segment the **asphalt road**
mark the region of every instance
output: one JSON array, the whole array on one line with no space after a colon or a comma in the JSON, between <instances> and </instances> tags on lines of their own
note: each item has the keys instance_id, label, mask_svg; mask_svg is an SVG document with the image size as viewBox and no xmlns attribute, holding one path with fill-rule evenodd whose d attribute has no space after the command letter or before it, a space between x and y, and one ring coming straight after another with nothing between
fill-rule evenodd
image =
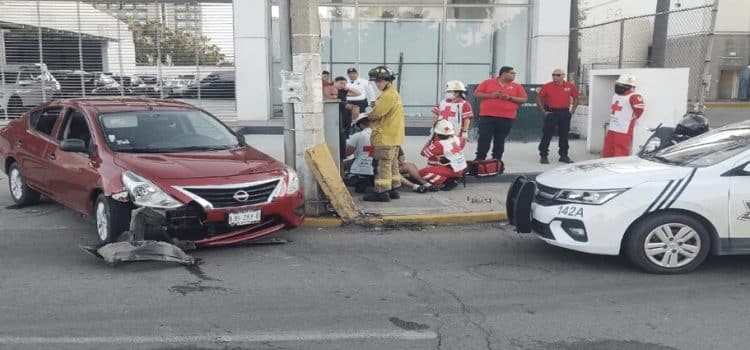
<instances>
[{"instance_id":1,"label":"asphalt road","mask_svg":"<svg viewBox=\"0 0 750 350\"><path fill-rule=\"evenodd\" d=\"M94 228L89 221L53 203L18 209L12 207L4 179L0 182L0 349L452 349L618 349L622 350L713 349L743 349L749 347L747 312L750 308L750 257L714 257L692 275L656 276L637 272L620 258L584 255L548 246L531 236L514 234L498 224L434 228L415 227L384 230L357 228L329 229L300 229L277 234L290 243L273 245L251 245L194 252L204 263L193 269L162 263L140 263L111 267L81 252L76 245L93 242Z\"/></svg>"}]
</instances>

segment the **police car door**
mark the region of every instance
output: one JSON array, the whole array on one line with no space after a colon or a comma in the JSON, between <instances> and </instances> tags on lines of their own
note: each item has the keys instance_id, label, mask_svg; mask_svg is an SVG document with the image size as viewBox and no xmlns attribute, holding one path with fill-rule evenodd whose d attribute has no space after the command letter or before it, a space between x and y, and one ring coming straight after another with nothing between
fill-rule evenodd
<instances>
[{"instance_id":1,"label":"police car door","mask_svg":"<svg viewBox=\"0 0 750 350\"><path fill-rule=\"evenodd\" d=\"M750 250L750 154L739 162L734 169L724 175L730 177L729 214L730 236L731 240L730 245L731 250Z\"/></svg>"}]
</instances>

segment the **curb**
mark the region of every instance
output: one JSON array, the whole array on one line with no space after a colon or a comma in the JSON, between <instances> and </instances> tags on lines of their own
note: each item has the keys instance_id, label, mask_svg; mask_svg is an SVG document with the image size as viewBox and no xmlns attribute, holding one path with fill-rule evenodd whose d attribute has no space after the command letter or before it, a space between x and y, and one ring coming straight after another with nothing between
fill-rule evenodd
<instances>
[{"instance_id":1,"label":"curb","mask_svg":"<svg viewBox=\"0 0 750 350\"><path fill-rule=\"evenodd\" d=\"M383 226L414 225L436 225L441 224L445 225L494 222L503 221L507 219L507 215L505 211L491 211L489 212L461 213L455 214L430 214L408 215L389 215L374 217L366 217L362 221L353 223L362 226L374 226L378 227ZM336 217L306 217L302 225L304 227L313 227L324 228L337 227L345 225L341 219Z\"/></svg>"}]
</instances>

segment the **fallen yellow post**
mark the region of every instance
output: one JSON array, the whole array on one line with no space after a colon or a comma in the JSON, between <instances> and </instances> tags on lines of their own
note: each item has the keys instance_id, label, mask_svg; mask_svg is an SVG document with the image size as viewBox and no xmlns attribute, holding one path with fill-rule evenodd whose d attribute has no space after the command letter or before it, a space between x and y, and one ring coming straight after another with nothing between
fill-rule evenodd
<instances>
[{"instance_id":1,"label":"fallen yellow post","mask_svg":"<svg viewBox=\"0 0 750 350\"><path fill-rule=\"evenodd\" d=\"M345 222L349 222L360 217L360 212L344 183L341 177L338 169L334 163L329 147L325 144L319 144L306 150L305 155L305 159L308 166L311 170L317 182L336 211L339 217Z\"/></svg>"}]
</instances>

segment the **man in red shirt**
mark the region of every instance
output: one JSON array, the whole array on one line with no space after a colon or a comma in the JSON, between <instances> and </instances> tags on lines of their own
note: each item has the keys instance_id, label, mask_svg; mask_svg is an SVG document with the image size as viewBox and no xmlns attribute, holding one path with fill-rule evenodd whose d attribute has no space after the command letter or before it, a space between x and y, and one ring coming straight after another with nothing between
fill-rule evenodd
<instances>
[{"instance_id":1,"label":"man in red shirt","mask_svg":"<svg viewBox=\"0 0 750 350\"><path fill-rule=\"evenodd\" d=\"M498 77L485 80L475 90L475 96L481 99L478 125L479 137L476 155L476 160L484 160L490 147L490 143L493 143L492 158L502 161L505 139L511 130L513 122L516 118L518 106L527 101L527 94L522 86L514 82L516 72L511 67L505 66L500 69Z\"/></svg>"},{"instance_id":2,"label":"man in red shirt","mask_svg":"<svg viewBox=\"0 0 750 350\"><path fill-rule=\"evenodd\" d=\"M536 98L536 102L537 106L544 114L543 136L539 145L540 159L540 163L545 164L549 164L548 156L549 152L549 145L556 128L558 132L559 161L563 163L573 163L568 154L569 147L568 136L570 129L571 119L578 105L579 98L579 94L574 84L564 80L565 74L562 69L555 69L552 74L552 82L543 85Z\"/></svg>"}]
</instances>

